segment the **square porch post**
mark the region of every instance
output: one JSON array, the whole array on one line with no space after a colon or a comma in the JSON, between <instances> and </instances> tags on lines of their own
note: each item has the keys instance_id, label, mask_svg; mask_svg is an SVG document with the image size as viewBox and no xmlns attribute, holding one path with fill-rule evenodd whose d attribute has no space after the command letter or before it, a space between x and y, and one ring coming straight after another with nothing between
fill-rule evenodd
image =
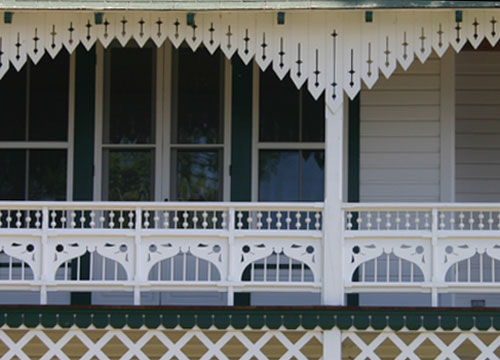
<instances>
[{"instance_id":1,"label":"square porch post","mask_svg":"<svg viewBox=\"0 0 500 360\"><path fill-rule=\"evenodd\" d=\"M341 104L335 111L325 104L325 192L323 222L323 256L322 301L322 305L344 305L343 270L343 233L342 229L343 223L342 215L343 171L343 122L344 114L343 107Z\"/></svg>"}]
</instances>

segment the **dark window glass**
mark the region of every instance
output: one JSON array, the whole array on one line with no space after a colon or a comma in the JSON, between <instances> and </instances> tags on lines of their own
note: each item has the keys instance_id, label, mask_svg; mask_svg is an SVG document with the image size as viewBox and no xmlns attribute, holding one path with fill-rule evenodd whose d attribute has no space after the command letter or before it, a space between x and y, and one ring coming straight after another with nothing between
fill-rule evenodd
<instances>
[{"instance_id":1,"label":"dark window glass","mask_svg":"<svg viewBox=\"0 0 500 360\"><path fill-rule=\"evenodd\" d=\"M28 150L29 162L29 173L28 200L66 200L66 185L67 161L66 150Z\"/></svg>"},{"instance_id":2,"label":"dark window glass","mask_svg":"<svg viewBox=\"0 0 500 360\"><path fill-rule=\"evenodd\" d=\"M106 88L109 105L104 108L109 111L105 115L104 142L116 144L154 143L154 77L154 56L155 52L153 48L109 48L106 54L107 71L109 72L109 84Z\"/></svg>"},{"instance_id":3,"label":"dark window glass","mask_svg":"<svg viewBox=\"0 0 500 360\"><path fill-rule=\"evenodd\" d=\"M266 71L260 73L259 124L260 122L259 137L260 141L267 142L288 142L299 141L299 92L293 83L288 77L282 80L278 78L271 68Z\"/></svg>"},{"instance_id":4,"label":"dark window glass","mask_svg":"<svg viewBox=\"0 0 500 360\"><path fill-rule=\"evenodd\" d=\"M30 71L29 122L29 135L28 140L33 141L67 141L68 129L69 67L69 56L66 51L62 51L53 59L47 55L43 57L37 65L30 64Z\"/></svg>"},{"instance_id":5,"label":"dark window glass","mask_svg":"<svg viewBox=\"0 0 500 360\"><path fill-rule=\"evenodd\" d=\"M222 199L221 182L222 178L221 169L221 152L217 150L213 151L209 150L200 151L194 150L175 150L174 155L177 159L177 167L175 177L176 200L185 201L218 201Z\"/></svg>"},{"instance_id":6,"label":"dark window glass","mask_svg":"<svg viewBox=\"0 0 500 360\"><path fill-rule=\"evenodd\" d=\"M311 94L305 88L301 90L302 104L302 126L301 141L306 142L324 142L325 134L325 117L324 94L315 101Z\"/></svg>"},{"instance_id":7,"label":"dark window glass","mask_svg":"<svg viewBox=\"0 0 500 360\"><path fill-rule=\"evenodd\" d=\"M318 151L301 151L301 169L302 173L301 180L301 201L324 201L324 151L320 150Z\"/></svg>"},{"instance_id":8,"label":"dark window glass","mask_svg":"<svg viewBox=\"0 0 500 360\"><path fill-rule=\"evenodd\" d=\"M222 58L219 52L214 55L210 55L205 48L201 48L194 52L186 47L181 47L178 51L178 57L174 63L174 69L178 69L177 88L177 103L177 120L174 125L174 142L188 144L207 144L222 143L222 110L221 102L222 78L221 74Z\"/></svg>"},{"instance_id":9,"label":"dark window glass","mask_svg":"<svg viewBox=\"0 0 500 360\"><path fill-rule=\"evenodd\" d=\"M109 167L107 172L109 179L104 182L108 184L107 195L107 200L116 201L149 201L153 199L153 189L152 187L154 174L153 163L153 150L106 150L104 153L104 165Z\"/></svg>"},{"instance_id":10,"label":"dark window glass","mask_svg":"<svg viewBox=\"0 0 500 360\"><path fill-rule=\"evenodd\" d=\"M259 201L322 201L324 190L324 151L320 150L316 151L288 150L262 150L259 154Z\"/></svg>"},{"instance_id":11,"label":"dark window glass","mask_svg":"<svg viewBox=\"0 0 500 360\"><path fill-rule=\"evenodd\" d=\"M299 151L284 151L266 150L259 153L259 201L299 201Z\"/></svg>"},{"instance_id":12,"label":"dark window glass","mask_svg":"<svg viewBox=\"0 0 500 360\"><path fill-rule=\"evenodd\" d=\"M1 111L0 120L0 141L20 141L25 140L26 124L26 81L27 65L25 65L19 73L13 67L8 71L0 81L0 107Z\"/></svg>"},{"instance_id":13,"label":"dark window glass","mask_svg":"<svg viewBox=\"0 0 500 360\"><path fill-rule=\"evenodd\" d=\"M67 161L66 150L0 150L0 166L3 170L0 174L0 200L66 200L66 185ZM30 174L27 181L27 174Z\"/></svg>"},{"instance_id":14,"label":"dark window glass","mask_svg":"<svg viewBox=\"0 0 500 360\"><path fill-rule=\"evenodd\" d=\"M25 184L26 162L26 150L0 150L0 200L25 200Z\"/></svg>"}]
</instances>

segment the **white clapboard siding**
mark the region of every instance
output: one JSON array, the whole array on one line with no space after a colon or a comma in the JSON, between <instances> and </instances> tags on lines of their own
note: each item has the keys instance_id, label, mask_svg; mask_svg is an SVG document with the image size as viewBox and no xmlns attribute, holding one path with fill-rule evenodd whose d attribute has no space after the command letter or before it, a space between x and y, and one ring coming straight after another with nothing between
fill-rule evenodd
<instances>
[{"instance_id":1,"label":"white clapboard siding","mask_svg":"<svg viewBox=\"0 0 500 360\"><path fill-rule=\"evenodd\" d=\"M482 51L476 52L466 51L457 55L456 60L456 201L500 202L500 53L495 51Z\"/></svg>"},{"instance_id":2,"label":"white clapboard siding","mask_svg":"<svg viewBox=\"0 0 500 360\"><path fill-rule=\"evenodd\" d=\"M364 89L361 93L360 152L360 200L368 202L439 201L440 165L440 60L434 56L423 64L417 61L405 72L399 67L390 79L381 78L372 90Z\"/></svg>"}]
</instances>

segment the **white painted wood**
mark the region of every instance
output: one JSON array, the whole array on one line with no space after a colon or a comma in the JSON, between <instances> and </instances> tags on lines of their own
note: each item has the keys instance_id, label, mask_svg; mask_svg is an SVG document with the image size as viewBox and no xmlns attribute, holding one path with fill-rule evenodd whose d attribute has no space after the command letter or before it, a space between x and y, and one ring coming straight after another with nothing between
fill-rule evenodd
<instances>
[{"instance_id":1,"label":"white painted wood","mask_svg":"<svg viewBox=\"0 0 500 360\"><path fill-rule=\"evenodd\" d=\"M469 39L476 47L485 36L494 44L500 36L496 29L498 11L486 12L474 10L464 10L464 21L456 23L454 10L434 10L403 11L387 10L374 12L373 22L367 24L362 10L353 10L341 12L329 11L300 11L285 14L285 24L278 24L277 12L247 12L243 15L233 12L195 13L193 25L187 25L187 12L172 11L167 14L148 11L131 11L103 12L103 24L95 24L95 14L72 11L43 13L27 12L17 13L12 25L0 27L1 35L8 38L10 63L18 70L24 65L28 54L36 63L41 55L35 53L34 34L40 30L40 43L53 58L64 47L72 53L80 41L89 50L97 39L105 48L116 38L123 47L132 39L142 48L150 38L158 46L162 46L167 36L177 49L184 40L195 51L202 42L212 54L219 46L228 59L237 52L244 62L248 63L255 53L257 63L264 70L272 61L274 70L281 80L291 68L294 82L298 88L307 80L309 90L316 99L327 89L327 102L334 110L340 106L340 92L344 91L351 99L360 92L361 78L370 89L376 81L379 69L387 78L396 70L396 59L404 70L408 69L416 57L424 63L431 54L431 47L441 57L450 44L458 53ZM302 61L304 72L296 70ZM304 57L299 60L299 44ZM338 96L332 97L334 90L338 90ZM336 33L336 42L331 36Z\"/></svg>"},{"instance_id":2,"label":"white painted wood","mask_svg":"<svg viewBox=\"0 0 500 360\"><path fill-rule=\"evenodd\" d=\"M324 239L323 266L322 305L344 305L343 276L343 267L340 269L335 269L335 263L343 263L343 255L341 249L343 249L343 214L341 209L343 189L343 149L344 123L343 108L338 109L334 112L328 105L325 105L325 137L327 140L325 146L325 200L324 217L325 221L323 237Z\"/></svg>"},{"instance_id":3,"label":"white painted wood","mask_svg":"<svg viewBox=\"0 0 500 360\"><path fill-rule=\"evenodd\" d=\"M323 330L323 353L322 360L331 359L342 359L342 339L341 332L338 328L334 328L330 330Z\"/></svg>"},{"instance_id":4,"label":"white painted wood","mask_svg":"<svg viewBox=\"0 0 500 360\"><path fill-rule=\"evenodd\" d=\"M491 202L500 200L498 189L500 185L500 170L498 160L498 155L500 151L500 104L495 96L500 92L500 85L494 82L500 58L499 54L492 52L464 52L457 55L456 60L456 117L457 121L456 136L456 201L482 201Z\"/></svg>"},{"instance_id":5,"label":"white painted wood","mask_svg":"<svg viewBox=\"0 0 500 360\"><path fill-rule=\"evenodd\" d=\"M455 198L455 54L449 51L443 57L441 61L441 78L440 119L440 175L440 200L444 202L452 202Z\"/></svg>"},{"instance_id":6,"label":"white painted wood","mask_svg":"<svg viewBox=\"0 0 500 360\"><path fill-rule=\"evenodd\" d=\"M360 201L436 201L440 199L441 175L441 137L442 127L440 119L445 110L441 110L441 78L439 61L432 57L424 64L414 62L407 72L396 71L390 79L380 79L373 89L361 91L360 153ZM449 186L447 182L442 186Z\"/></svg>"}]
</instances>

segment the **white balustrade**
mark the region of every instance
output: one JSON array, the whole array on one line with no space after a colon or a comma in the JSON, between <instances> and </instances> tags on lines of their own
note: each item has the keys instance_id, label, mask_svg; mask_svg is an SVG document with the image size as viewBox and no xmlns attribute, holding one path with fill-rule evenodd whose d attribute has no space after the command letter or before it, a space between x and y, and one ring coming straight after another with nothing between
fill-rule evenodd
<instances>
[{"instance_id":1,"label":"white balustrade","mask_svg":"<svg viewBox=\"0 0 500 360\"><path fill-rule=\"evenodd\" d=\"M0 202L0 291L29 290L40 291L41 302L45 303L47 291L131 291L138 304L140 291L227 291L231 300L233 291L294 291L321 292L322 232L323 203L317 203L237 203L69 202Z\"/></svg>"},{"instance_id":2,"label":"white balustrade","mask_svg":"<svg viewBox=\"0 0 500 360\"><path fill-rule=\"evenodd\" d=\"M344 280L347 292L432 292L433 305L437 305L437 293L478 292L500 292L500 206L496 204L375 204L344 204L343 210L344 226L344 257L345 261Z\"/></svg>"},{"instance_id":3,"label":"white balustrade","mask_svg":"<svg viewBox=\"0 0 500 360\"><path fill-rule=\"evenodd\" d=\"M331 257L323 252L323 208L323 203L179 203L47 202L0 202L0 290L29 290L40 291L43 303L48 291L133 291L137 303L142 291L228 291L230 300L234 291L288 291L321 292L323 285L323 263ZM342 211L343 221L343 264L334 264L338 268L343 267L344 287L346 292L430 292L436 305L438 292L500 292L500 207L493 204L344 204Z\"/></svg>"}]
</instances>

